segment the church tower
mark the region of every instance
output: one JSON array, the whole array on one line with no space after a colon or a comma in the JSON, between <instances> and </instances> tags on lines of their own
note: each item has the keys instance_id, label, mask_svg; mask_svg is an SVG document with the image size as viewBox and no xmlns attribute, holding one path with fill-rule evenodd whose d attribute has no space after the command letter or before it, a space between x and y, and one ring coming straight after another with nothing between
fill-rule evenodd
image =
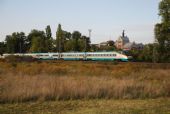
<instances>
[{"instance_id":1,"label":"church tower","mask_svg":"<svg viewBox=\"0 0 170 114\"><path fill-rule=\"evenodd\" d=\"M123 35L119 37L116 41L115 46L119 49L123 49L123 46L128 43L130 42L128 37L126 36L125 35L125 30L123 30L122 34Z\"/></svg>"}]
</instances>

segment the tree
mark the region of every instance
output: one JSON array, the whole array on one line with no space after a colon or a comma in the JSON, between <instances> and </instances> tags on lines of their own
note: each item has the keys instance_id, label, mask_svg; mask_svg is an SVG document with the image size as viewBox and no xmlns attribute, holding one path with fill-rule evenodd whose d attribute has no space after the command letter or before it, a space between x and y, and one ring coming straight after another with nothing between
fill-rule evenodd
<instances>
[{"instance_id":1,"label":"tree","mask_svg":"<svg viewBox=\"0 0 170 114\"><path fill-rule=\"evenodd\" d=\"M32 30L30 34L28 36L29 45L28 43L29 47L28 45L29 48L29 51L32 52L48 52L48 47L47 42L48 40L44 32L45 31Z\"/></svg>"},{"instance_id":2,"label":"tree","mask_svg":"<svg viewBox=\"0 0 170 114\"><path fill-rule=\"evenodd\" d=\"M16 43L13 37L11 36L13 35L7 35L5 40L6 42L6 46L7 50L6 48L7 52L8 53L15 53L15 47Z\"/></svg>"},{"instance_id":3,"label":"tree","mask_svg":"<svg viewBox=\"0 0 170 114\"><path fill-rule=\"evenodd\" d=\"M63 31L63 38L67 41L71 39L71 33L66 31Z\"/></svg>"},{"instance_id":4,"label":"tree","mask_svg":"<svg viewBox=\"0 0 170 114\"><path fill-rule=\"evenodd\" d=\"M89 37L83 36L82 35L82 39L83 41L81 42L84 42L79 45L83 45L84 45L84 49L80 51L90 51L91 47L90 44L91 42ZM84 43L85 44L83 44L83 43Z\"/></svg>"},{"instance_id":5,"label":"tree","mask_svg":"<svg viewBox=\"0 0 170 114\"><path fill-rule=\"evenodd\" d=\"M25 53L26 51L26 47L27 41L25 40L27 40L25 35L26 34L22 32L18 33L15 32L11 35L7 35L5 41L6 39L6 44L7 52L10 53Z\"/></svg>"},{"instance_id":6,"label":"tree","mask_svg":"<svg viewBox=\"0 0 170 114\"><path fill-rule=\"evenodd\" d=\"M69 39L71 40L67 40L65 43L64 49L66 52L73 51L74 46L74 42L73 39Z\"/></svg>"},{"instance_id":7,"label":"tree","mask_svg":"<svg viewBox=\"0 0 170 114\"><path fill-rule=\"evenodd\" d=\"M53 44L52 34L50 25L48 25L45 30L46 30L46 37L47 37L46 41L46 45L48 49L48 52L52 52L54 47Z\"/></svg>"},{"instance_id":8,"label":"tree","mask_svg":"<svg viewBox=\"0 0 170 114\"><path fill-rule=\"evenodd\" d=\"M153 60L153 54L152 56L154 49L154 44L148 44L144 45L144 46L143 50L135 49L135 48L127 52L126 55L131 56L132 56L134 61L147 62L152 62Z\"/></svg>"},{"instance_id":9,"label":"tree","mask_svg":"<svg viewBox=\"0 0 170 114\"><path fill-rule=\"evenodd\" d=\"M4 42L0 42L0 55L1 55L6 52L6 44Z\"/></svg>"},{"instance_id":10,"label":"tree","mask_svg":"<svg viewBox=\"0 0 170 114\"><path fill-rule=\"evenodd\" d=\"M81 33L78 31L74 31L72 34L73 42L74 46L73 47L73 51L80 51L79 40L81 37Z\"/></svg>"},{"instance_id":11,"label":"tree","mask_svg":"<svg viewBox=\"0 0 170 114\"><path fill-rule=\"evenodd\" d=\"M73 51L73 41L71 37L71 33L66 31L63 31L63 35L64 45L64 51L68 52L69 51Z\"/></svg>"},{"instance_id":12,"label":"tree","mask_svg":"<svg viewBox=\"0 0 170 114\"><path fill-rule=\"evenodd\" d=\"M27 49L26 45L27 47L27 37L26 37L24 32L19 32L21 33L17 33L17 38L18 40L17 45L18 49L17 52L22 53L26 53Z\"/></svg>"},{"instance_id":13,"label":"tree","mask_svg":"<svg viewBox=\"0 0 170 114\"><path fill-rule=\"evenodd\" d=\"M91 51L94 52L99 51L99 47L93 44L91 46Z\"/></svg>"},{"instance_id":14,"label":"tree","mask_svg":"<svg viewBox=\"0 0 170 114\"><path fill-rule=\"evenodd\" d=\"M46 50L44 46L43 45L44 42L43 41L41 37L37 36L38 37L34 37L32 41L32 46L31 44L30 52L38 53L45 52L46 52Z\"/></svg>"},{"instance_id":15,"label":"tree","mask_svg":"<svg viewBox=\"0 0 170 114\"><path fill-rule=\"evenodd\" d=\"M59 24L57 29L56 36L56 41L57 51L59 52L63 52L64 50L64 44L63 31L61 27L61 24Z\"/></svg>"},{"instance_id":16,"label":"tree","mask_svg":"<svg viewBox=\"0 0 170 114\"><path fill-rule=\"evenodd\" d=\"M46 37L49 39L53 38L52 37L51 29L50 25L48 25L45 30L46 30Z\"/></svg>"},{"instance_id":17,"label":"tree","mask_svg":"<svg viewBox=\"0 0 170 114\"><path fill-rule=\"evenodd\" d=\"M160 63L161 62L170 62L170 0L162 0L159 5L159 14L162 18L162 22L155 25L155 36L157 43L158 41L157 51Z\"/></svg>"},{"instance_id":18,"label":"tree","mask_svg":"<svg viewBox=\"0 0 170 114\"><path fill-rule=\"evenodd\" d=\"M162 0L159 5L159 14L162 18L162 22L169 23L170 21L170 0Z\"/></svg>"}]
</instances>

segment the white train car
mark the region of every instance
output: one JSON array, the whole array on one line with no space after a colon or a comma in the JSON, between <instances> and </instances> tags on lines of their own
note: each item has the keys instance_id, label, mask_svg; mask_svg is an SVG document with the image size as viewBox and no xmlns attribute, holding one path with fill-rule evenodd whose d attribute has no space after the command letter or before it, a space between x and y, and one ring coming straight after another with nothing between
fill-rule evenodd
<instances>
[{"instance_id":1,"label":"white train car","mask_svg":"<svg viewBox=\"0 0 170 114\"><path fill-rule=\"evenodd\" d=\"M75 52L77 53L72 52L70 53L61 53L60 59L69 60L85 60L85 52Z\"/></svg>"},{"instance_id":2,"label":"white train car","mask_svg":"<svg viewBox=\"0 0 170 114\"><path fill-rule=\"evenodd\" d=\"M114 60L118 61L116 60L124 61L128 61L128 57L125 55L121 54L117 52L88 52L87 55L87 60L91 60L102 61L116 61Z\"/></svg>"}]
</instances>

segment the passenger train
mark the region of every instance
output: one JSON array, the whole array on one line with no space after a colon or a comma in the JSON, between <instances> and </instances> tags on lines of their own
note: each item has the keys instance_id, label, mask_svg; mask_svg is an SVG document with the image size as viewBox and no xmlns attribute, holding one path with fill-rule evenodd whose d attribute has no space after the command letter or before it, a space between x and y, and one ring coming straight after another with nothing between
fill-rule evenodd
<instances>
[{"instance_id":1,"label":"passenger train","mask_svg":"<svg viewBox=\"0 0 170 114\"><path fill-rule=\"evenodd\" d=\"M2 58L6 58L6 57L11 55L18 56L30 56L37 59L46 60L61 60L59 59L66 60L82 60L87 61L85 60L100 61L128 61L128 57L126 55L116 52L112 51L114 52L75 52L59 53L33 53L17 54L3 54Z\"/></svg>"}]
</instances>

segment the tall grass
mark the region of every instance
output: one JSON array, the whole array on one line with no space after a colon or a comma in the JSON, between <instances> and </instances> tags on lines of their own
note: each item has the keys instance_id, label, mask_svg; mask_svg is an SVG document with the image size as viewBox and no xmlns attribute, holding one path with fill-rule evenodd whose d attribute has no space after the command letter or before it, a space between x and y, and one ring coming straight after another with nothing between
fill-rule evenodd
<instances>
[{"instance_id":1,"label":"tall grass","mask_svg":"<svg viewBox=\"0 0 170 114\"><path fill-rule=\"evenodd\" d=\"M147 98L170 97L170 68L170 64L162 64L128 63L123 63L116 65L109 62L105 63L99 62L63 62L59 61L49 62L43 62L21 63L16 63L16 66L10 63L4 62L0 62L0 102L17 102L34 101L41 100L39 101L52 100L58 100L81 99L96 99L103 98L108 99L112 98L117 99L126 99Z\"/></svg>"}]
</instances>

